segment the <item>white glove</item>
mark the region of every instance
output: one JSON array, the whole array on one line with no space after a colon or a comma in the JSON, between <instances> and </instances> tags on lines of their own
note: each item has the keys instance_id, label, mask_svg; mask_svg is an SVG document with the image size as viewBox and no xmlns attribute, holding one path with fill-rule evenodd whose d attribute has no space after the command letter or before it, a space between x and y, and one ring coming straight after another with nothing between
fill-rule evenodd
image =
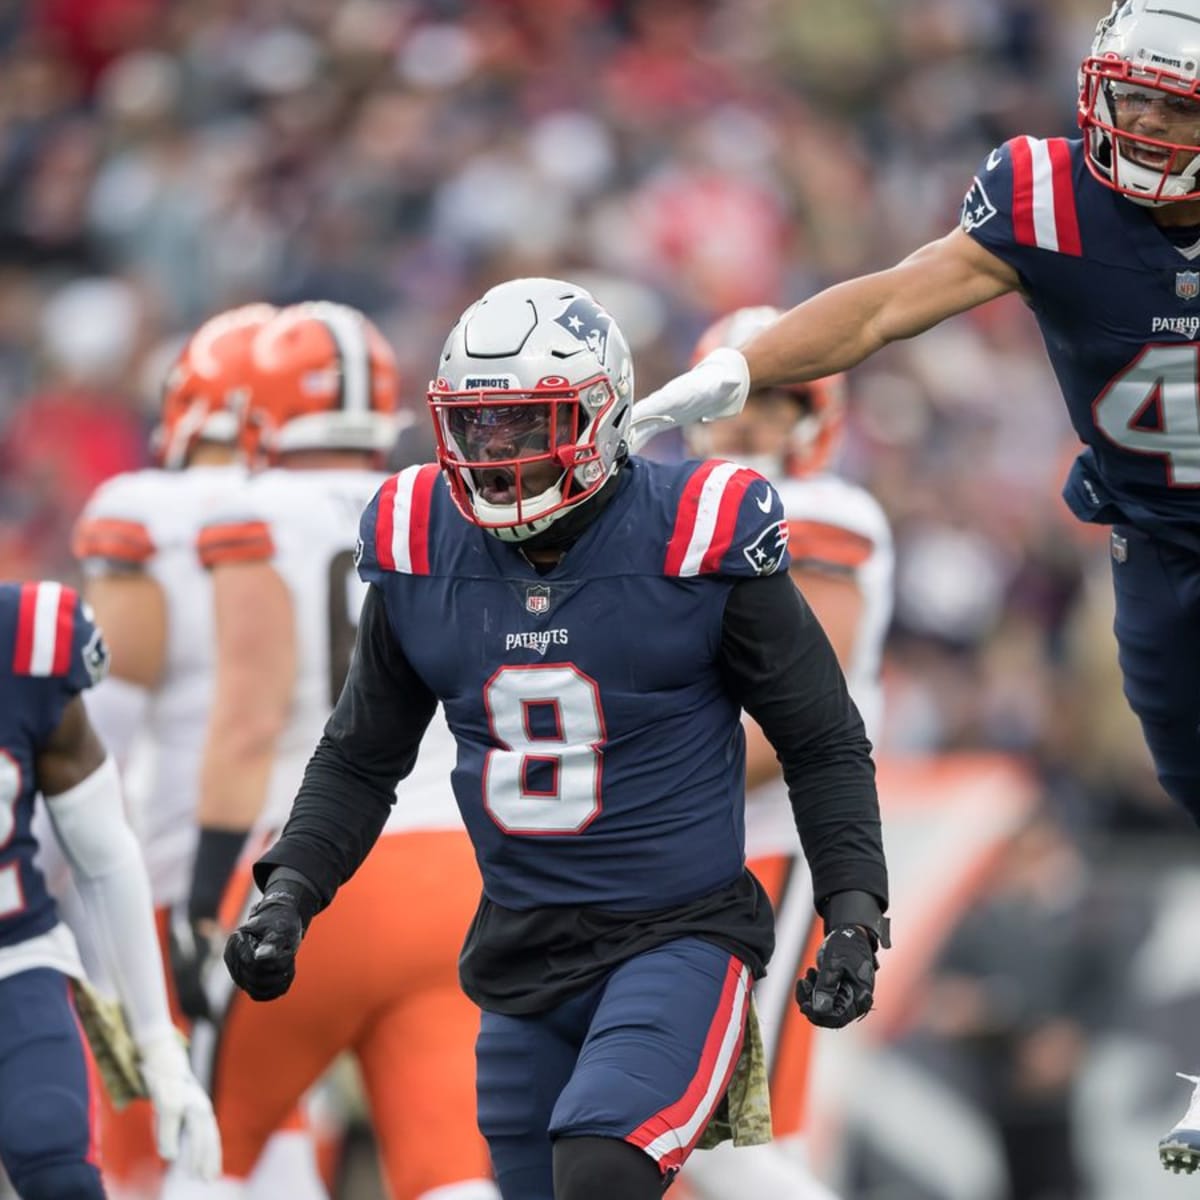
<instances>
[{"instance_id":1,"label":"white glove","mask_svg":"<svg viewBox=\"0 0 1200 1200\"><path fill-rule=\"evenodd\" d=\"M140 1067L155 1114L155 1129L158 1153L166 1161L176 1161L190 1175L208 1181L216 1180L221 1175L221 1144L216 1120L207 1094L191 1071L185 1051L175 1031L169 1028L140 1047Z\"/></svg>"},{"instance_id":2,"label":"white glove","mask_svg":"<svg viewBox=\"0 0 1200 1200\"><path fill-rule=\"evenodd\" d=\"M749 372L746 360L739 350L723 347L714 350L689 371L675 378L634 405L628 442L631 453L636 453L647 441L671 427L711 421L735 416L742 411L750 388Z\"/></svg>"}]
</instances>

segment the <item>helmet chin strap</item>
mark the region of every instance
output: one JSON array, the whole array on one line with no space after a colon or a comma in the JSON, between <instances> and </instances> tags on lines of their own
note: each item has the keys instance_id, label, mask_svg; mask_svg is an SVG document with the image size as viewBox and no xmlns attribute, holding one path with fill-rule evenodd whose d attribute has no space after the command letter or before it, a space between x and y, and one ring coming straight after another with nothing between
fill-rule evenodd
<instances>
[{"instance_id":1,"label":"helmet chin strap","mask_svg":"<svg viewBox=\"0 0 1200 1200\"><path fill-rule=\"evenodd\" d=\"M520 547L524 550L564 550L574 543L599 516L617 494L619 478L627 457L622 454L615 469L605 484L585 501L563 511L561 517L522 542Z\"/></svg>"}]
</instances>

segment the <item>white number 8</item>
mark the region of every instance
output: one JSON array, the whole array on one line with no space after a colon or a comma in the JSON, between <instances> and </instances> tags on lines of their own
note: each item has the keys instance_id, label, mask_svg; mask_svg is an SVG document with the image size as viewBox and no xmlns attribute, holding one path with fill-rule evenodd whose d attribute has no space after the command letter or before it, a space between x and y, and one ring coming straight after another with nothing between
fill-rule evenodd
<instances>
[{"instance_id":1,"label":"white number 8","mask_svg":"<svg viewBox=\"0 0 1200 1200\"><path fill-rule=\"evenodd\" d=\"M484 686L484 700L492 736L501 748L489 750L484 764L482 786L484 806L499 828L510 834L576 834L582 832L601 810L602 747L606 736L598 684L571 664L549 664L542 666L503 666Z\"/></svg>"},{"instance_id":2,"label":"white number 8","mask_svg":"<svg viewBox=\"0 0 1200 1200\"><path fill-rule=\"evenodd\" d=\"M20 796L22 780L20 766L7 751L0 750L0 850L5 849L13 838L16 826L16 804ZM0 918L15 914L24 908L24 898L21 886L18 865L11 864L0 869Z\"/></svg>"}]
</instances>

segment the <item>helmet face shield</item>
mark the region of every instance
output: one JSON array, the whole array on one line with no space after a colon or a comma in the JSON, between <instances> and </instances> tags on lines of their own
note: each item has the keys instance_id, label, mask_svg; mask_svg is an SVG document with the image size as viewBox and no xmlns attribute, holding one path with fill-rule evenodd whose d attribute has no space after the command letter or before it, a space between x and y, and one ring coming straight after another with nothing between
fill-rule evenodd
<instances>
[{"instance_id":1,"label":"helmet face shield","mask_svg":"<svg viewBox=\"0 0 1200 1200\"><path fill-rule=\"evenodd\" d=\"M540 520L589 496L607 479L594 439L596 421L585 411L579 390L562 388L562 378L548 380L548 387L524 393L502 392L429 392L429 404L434 417L440 464L449 478L454 499L484 528L499 530ZM602 410L609 408L617 399L603 378L596 379L587 394L603 399Z\"/></svg>"},{"instance_id":2,"label":"helmet face shield","mask_svg":"<svg viewBox=\"0 0 1200 1200\"><path fill-rule=\"evenodd\" d=\"M435 429L439 459L457 507L468 520L505 541L519 541L534 535L601 489L622 462L633 394L632 358L624 338L611 316L582 289L561 280L517 279L493 288L465 312L449 335L427 397Z\"/></svg>"}]
</instances>

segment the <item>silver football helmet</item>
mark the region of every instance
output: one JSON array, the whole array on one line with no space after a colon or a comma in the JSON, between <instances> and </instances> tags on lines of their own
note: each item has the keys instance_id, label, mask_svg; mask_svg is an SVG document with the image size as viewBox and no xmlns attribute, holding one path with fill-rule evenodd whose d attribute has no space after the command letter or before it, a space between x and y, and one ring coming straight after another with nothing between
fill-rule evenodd
<instances>
[{"instance_id":1,"label":"silver football helmet","mask_svg":"<svg viewBox=\"0 0 1200 1200\"><path fill-rule=\"evenodd\" d=\"M1094 178L1140 205L1157 206L1174 201L1200 199L1200 45L1200 0L1116 0L1109 14L1098 25L1090 54L1080 67L1078 120L1085 137L1086 162ZM1153 125L1129 117L1153 111L1157 115ZM1118 109L1124 109L1126 129L1119 128Z\"/></svg>"},{"instance_id":2,"label":"silver football helmet","mask_svg":"<svg viewBox=\"0 0 1200 1200\"><path fill-rule=\"evenodd\" d=\"M438 442L438 458L457 506L466 518L504 541L519 541L532 537L599 491L621 464L633 400L633 364L627 341L610 315L581 287L555 279L525 278L496 285L463 313L448 337L427 396Z\"/></svg>"}]
</instances>

